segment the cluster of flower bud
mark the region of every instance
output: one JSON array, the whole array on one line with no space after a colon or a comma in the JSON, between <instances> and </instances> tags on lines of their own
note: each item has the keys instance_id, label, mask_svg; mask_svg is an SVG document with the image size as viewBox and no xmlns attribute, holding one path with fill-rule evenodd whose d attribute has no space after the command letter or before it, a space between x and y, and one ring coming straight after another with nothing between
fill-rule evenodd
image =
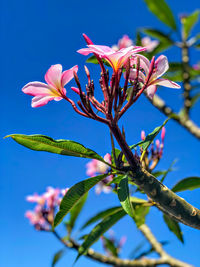
<instances>
[{"instance_id":1,"label":"cluster of flower bud","mask_svg":"<svg viewBox=\"0 0 200 267\"><path fill-rule=\"evenodd\" d=\"M34 195L27 196L26 199L29 202L36 203L34 210L29 210L25 213L25 217L27 217L32 225L34 226L36 230L50 231L48 230L50 230L53 223L55 211L57 210L63 197L69 189L63 189L61 190L57 188L55 189L52 187L47 187L47 188L46 192L39 196L36 192Z\"/></svg>"},{"instance_id":2,"label":"cluster of flower bud","mask_svg":"<svg viewBox=\"0 0 200 267\"><path fill-rule=\"evenodd\" d=\"M155 168L162 157L163 153L164 146L164 142L166 131L165 127L163 127L161 131L161 140L157 139L155 140L142 158L142 164L147 170L151 171ZM144 131L141 131L141 140L145 140L146 136ZM142 149L140 150L141 154L143 153Z\"/></svg>"}]
</instances>

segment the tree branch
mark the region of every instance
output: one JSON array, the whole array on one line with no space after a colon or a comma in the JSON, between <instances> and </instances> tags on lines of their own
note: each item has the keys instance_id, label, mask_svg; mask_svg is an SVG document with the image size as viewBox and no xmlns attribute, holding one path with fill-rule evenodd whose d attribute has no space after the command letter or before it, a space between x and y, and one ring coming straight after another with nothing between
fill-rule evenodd
<instances>
[{"instance_id":1,"label":"tree branch","mask_svg":"<svg viewBox=\"0 0 200 267\"><path fill-rule=\"evenodd\" d=\"M139 229L148 241L152 246L153 249L162 257L170 256L164 251L164 250L162 246L157 240L153 234L150 229L146 224L142 224L138 229Z\"/></svg>"},{"instance_id":2,"label":"tree branch","mask_svg":"<svg viewBox=\"0 0 200 267\"><path fill-rule=\"evenodd\" d=\"M183 92L184 100L184 116L187 118L189 118L189 112L192 105L192 100L190 94L191 89L192 89L190 81L190 73L189 56L189 48L186 40L183 37L182 47L181 49L182 53L182 57L183 77L183 82L184 94Z\"/></svg>"},{"instance_id":3,"label":"tree branch","mask_svg":"<svg viewBox=\"0 0 200 267\"><path fill-rule=\"evenodd\" d=\"M187 264L172 257L167 254L164 256L160 258L156 259L152 259L144 258L139 260L135 260L121 259L117 257L111 256L107 256L94 251L94 250L90 248L85 255L87 257L91 259L99 262L117 267L153 267L158 266L164 264L168 264L169 266L178 267L192 267L192 265ZM77 252L80 246L80 245L73 240L72 239L68 241L64 241L57 232L53 231L54 236L66 247L68 248L75 249ZM148 235L146 228L144 231L146 232L148 237Z\"/></svg>"},{"instance_id":4,"label":"tree branch","mask_svg":"<svg viewBox=\"0 0 200 267\"><path fill-rule=\"evenodd\" d=\"M149 101L160 111L165 115L169 117L170 116L172 116L172 119L179 123L182 126L186 129L194 136L199 139L200 139L200 127L199 127L191 120L190 119L175 113L171 108L172 107L167 106L163 99L162 99L157 95L155 94L153 99L151 100L148 98ZM146 93L145 94L146 96Z\"/></svg>"},{"instance_id":5,"label":"tree branch","mask_svg":"<svg viewBox=\"0 0 200 267\"><path fill-rule=\"evenodd\" d=\"M137 161L129 147L120 131L119 127L116 125L110 125L110 129L115 137L125 156L130 166L132 181L139 186L139 188L145 192L152 200L159 209L177 221L194 228L200 229L200 210L194 207L187 202L182 198L177 195L159 181L151 174L144 169Z\"/></svg>"}]
</instances>

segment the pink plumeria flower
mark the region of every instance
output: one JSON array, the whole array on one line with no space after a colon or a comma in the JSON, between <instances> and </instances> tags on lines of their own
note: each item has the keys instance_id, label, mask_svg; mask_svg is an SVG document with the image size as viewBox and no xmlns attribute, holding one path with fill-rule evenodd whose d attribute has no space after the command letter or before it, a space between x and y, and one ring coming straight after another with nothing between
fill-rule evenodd
<instances>
[{"instance_id":1,"label":"pink plumeria flower","mask_svg":"<svg viewBox=\"0 0 200 267\"><path fill-rule=\"evenodd\" d=\"M25 85L22 90L24 93L35 97L32 100L32 107L40 107L46 105L49 101L53 100L58 101L62 99L66 94L66 90L64 87L67 83L71 81L74 76L73 73L78 71L78 67L77 65L68 70L62 72L62 65L58 64L51 66L45 75L45 80L47 84L40 82L34 81L36 82L31 82Z\"/></svg>"},{"instance_id":2,"label":"pink plumeria flower","mask_svg":"<svg viewBox=\"0 0 200 267\"><path fill-rule=\"evenodd\" d=\"M94 55L98 55L99 57L104 59L110 64L116 74L120 68L126 63L127 59L131 57L133 55L139 52L145 51L147 49L143 47L132 46L125 48L120 49L119 51L115 51L114 49L107 46L90 44L86 46L88 47L78 50L77 52L83 55L89 55L90 53L94 53Z\"/></svg>"},{"instance_id":3,"label":"pink plumeria flower","mask_svg":"<svg viewBox=\"0 0 200 267\"><path fill-rule=\"evenodd\" d=\"M99 161L95 159L92 160L86 164L86 168L87 168L86 174L91 177L95 176L97 173L102 174L106 173L110 167L106 164L103 162ZM104 157L105 162L109 163L110 165L111 163L111 156L108 152Z\"/></svg>"},{"instance_id":4,"label":"pink plumeria flower","mask_svg":"<svg viewBox=\"0 0 200 267\"><path fill-rule=\"evenodd\" d=\"M155 40L151 40L151 38L147 36L145 38L144 36L141 40L142 46L146 47L147 51L147 52L151 52L158 46L159 42L160 41Z\"/></svg>"},{"instance_id":5,"label":"pink plumeria flower","mask_svg":"<svg viewBox=\"0 0 200 267\"><path fill-rule=\"evenodd\" d=\"M154 57L151 62L150 64L150 62L147 58L141 55L136 55L139 57L140 61L140 66L141 70L139 71L139 75L138 79L143 85L147 83L147 89L146 87L147 94L150 99L152 99L157 89L157 85L178 89L180 88L180 85L170 80L162 78L160 78L169 68L168 60L166 56L162 55L158 57L156 61L154 63ZM135 69L131 69L129 79L134 82L136 78L137 74L137 70ZM136 64L137 60L137 58L136 57L131 60L131 65ZM149 76L149 69L151 64L151 67L153 62L153 71L150 75L150 77L147 76Z\"/></svg>"},{"instance_id":6,"label":"pink plumeria flower","mask_svg":"<svg viewBox=\"0 0 200 267\"><path fill-rule=\"evenodd\" d=\"M119 40L117 45L112 46L112 50L113 49L116 51L120 50L120 49L129 47L133 45L133 41L130 39L128 35L122 35L124 36L120 39Z\"/></svg>"}]
</instances>

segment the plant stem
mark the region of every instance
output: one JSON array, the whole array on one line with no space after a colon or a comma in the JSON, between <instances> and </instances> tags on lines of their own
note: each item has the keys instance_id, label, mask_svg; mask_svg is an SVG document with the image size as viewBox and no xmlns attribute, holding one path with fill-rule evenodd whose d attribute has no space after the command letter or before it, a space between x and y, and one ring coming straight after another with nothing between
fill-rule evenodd
<instances>
[{"instance_id":1,"label":"plant stem","mask_svg":"<svg viewBox=\"0 0 200 267\"><path fill-rule=\"evenodd\" d=\"M183 40L182 45L182 58L183 76L183 80L184 94L183 92L184 100L184 115L187 119L189 116L189 112L192 105L192 103L190 93L191 89L190 78L190 74L189 57L189 48L187 44L186 40Z\"/></svg>"},{"instance_id":2,"label":"plant stem","mask_svg":"<svg viewBox=\"0 0 200 267\"><path fill-rule=\"evenodd\" d=\"M142 167L137 161L123 136L120 131L119 127L117 125L113 125L109 125L111 131L115 137L125 156L130 166L130 171L131 169L132 174L130 174L133 182L138 185L140 189L144 191L153 201L158 208L173 219L184 224L197 229L200 229L200 210L199 210L191 205L182 198L177 195L159 181L151 174Z\"/></svg>"},{"instance_id":3,"label":"plant stem","mask_svg":"<svg viewBox=\"0 0 200 267\"><path fill-rule=\"evenodd\" d=\"M94 250L90 248L85 255L87 257L98 262L99 262L117 267L153 267L158 266L164 264L166 264L172 267L191 267L193 266L183 262L182 262L172 257L167 254L166 255L165 257L161 257L157 259L151 259L145 258L138 260L134 260L122 259L117 257L111 256L107 256L94 251ZM80 245L73 240L71 239L68 241L63 240L59 234L55 231L51 231L54 235L65 247L73 249L75 249L77 252L80 246Z\"/></svg>"}]
</instances>

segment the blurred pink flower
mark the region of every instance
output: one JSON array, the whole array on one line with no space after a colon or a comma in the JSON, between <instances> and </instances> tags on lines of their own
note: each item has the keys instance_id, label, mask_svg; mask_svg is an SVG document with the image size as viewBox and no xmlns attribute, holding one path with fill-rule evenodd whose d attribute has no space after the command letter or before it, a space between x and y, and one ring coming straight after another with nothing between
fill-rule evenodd
<instances>
[{"instance_id":1,"label":"blurred pink flower","mask_svg":"<svg viewBox=\"0 0 200 267\"><path fill-rule=\"evenodd\" d=\"M58 64L51 66L45 75L45 80L47 84L40 82L34 81L36 82L31 82L25 85L22 89L23 92L34 97L32 100L32 107L40 107L47 104L49 101L53 100L58 101L62 99L66 94L66 90L64 87L67 83L71 81L73 77L73 73L78 71L78 67L77 65L68 70L62 72L62 65Z\"/></svg>"},{"instance_id":2,"label":"blurred pink flower","mask_svg":"<svg viewBox=\"0 0 200 267\"><path fill-rule=\"evenodd\" d=\"M116 51L120 50L120 49L129 47L133 45L133 41L130 39L128 35L122 35L124 36L120 39L119 40L117 45L113 45L112 48L113 49Z\"/></svg>"},{"instance_id":3,"label":"blurred pink flower","mask_svg":"<svg viewBox=\"0 0 200 267\"><path fill-rule=\"evenodd\" d=\"M147 51L147 52L151 52L158 46L159 42L160 41L155 40L151 40L151 38L147 36L145 38L144 36L141 40L142 46L146 47Z\"/></svg>"},{"instance_id":4,"label":"blurred pink flower","mask_svg":"<svg viewBox=\"0 0 200 267\"><path fill-rule=\"evenodd\" d=\"M102 162L95 159L92 160L86 164L86 174L91 177L98 175L107 173L110 168L110 166ZM113 175L110 175L108 176L96 185L95 190L96 193L99 194L102 192L106 193L110 193L112 191L112 187L106 185L113 179ZM111 156L108 152L104 157L104 160L110 164L111 164Z\"/></svg>"},{"instance_id":5,"label":"blurred pink flower","mask_svg":"<svg viewBox=\"0 0 200 267\"><path fill-rule=\"evenodd\" d=\"M25 197L27 198L25 199L30 202L36 202L37 204L34 210L32 211L28 210L25 214L25 217L28 218L31 224L36 228L34 229L47 231L50 230L54 219L54 214L60 203L64 195L64 193L69 189L63 189L61 190L57 188L55 189L52 187L47 187L47 188L46 192L39 196L36 192L34 195Z\"/></svg>"},{"instance_id":6,"label":"blurred pink flower","mask_svg":"<svg viewBox=\"0 0 200 267\"><path fill-rule=\"evenodd\" d=\"M86 164L86 174L91 177L96 176L98 174L102 174L106 173L109 169L110 167L106 164L102 162L95 159L92 160ZM104 160L110 164L111 162L111 155L108 153L104 156Z\"/></svg>"}]
</instances>

